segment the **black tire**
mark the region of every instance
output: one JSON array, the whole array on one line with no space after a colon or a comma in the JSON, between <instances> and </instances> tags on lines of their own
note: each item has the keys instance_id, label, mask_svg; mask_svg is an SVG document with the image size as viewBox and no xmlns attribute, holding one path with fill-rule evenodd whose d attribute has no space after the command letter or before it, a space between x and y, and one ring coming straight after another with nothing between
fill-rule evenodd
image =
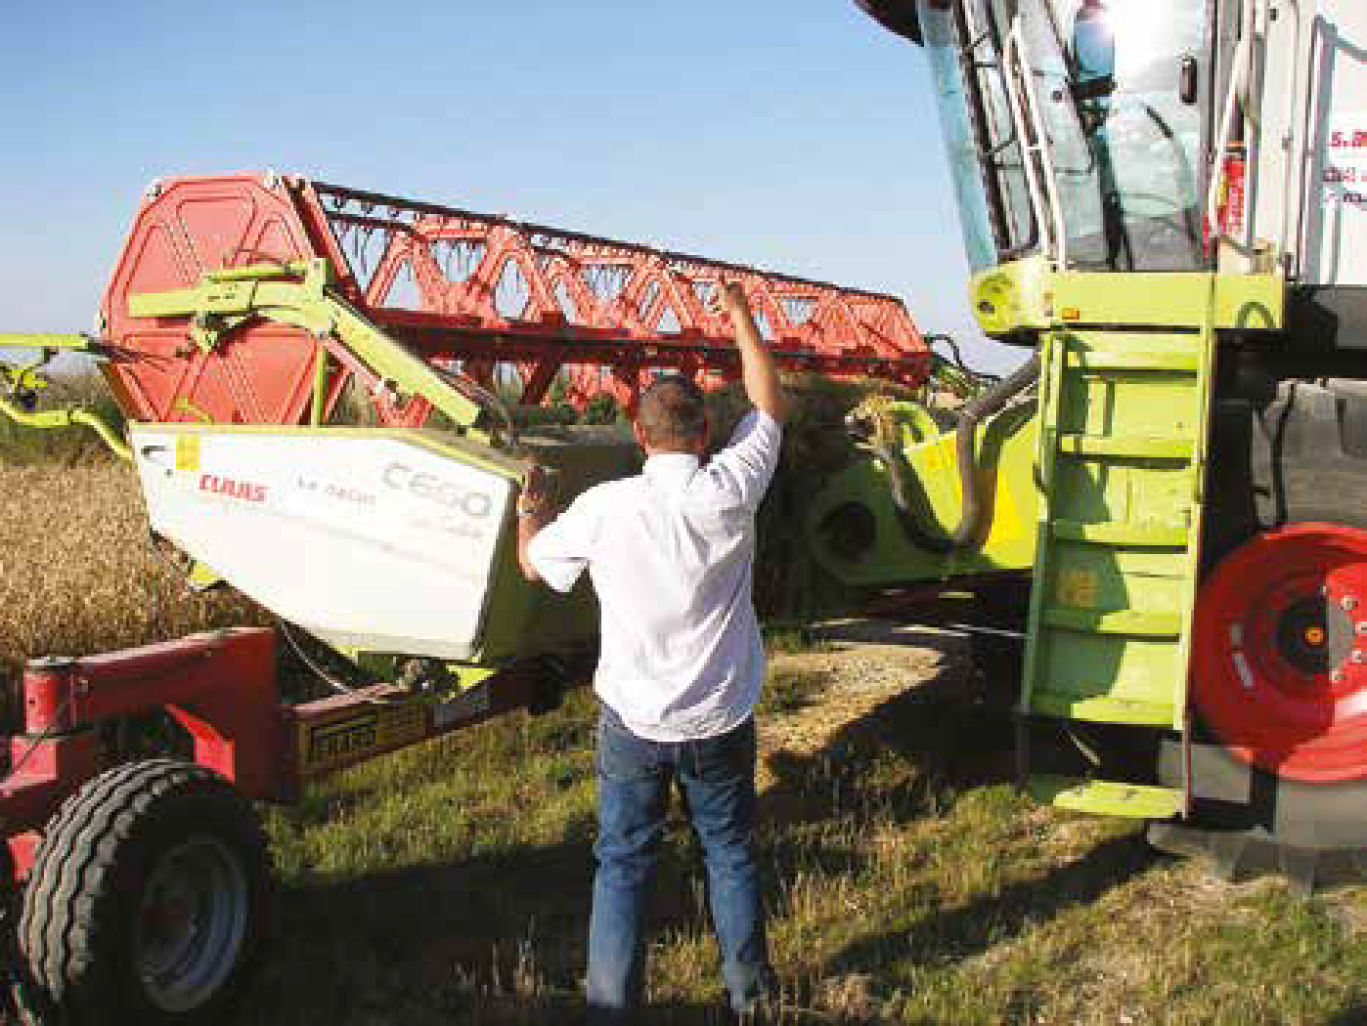
<instances>
[{"instance_id":1,"label":"black tire","mask_svg":"<svg viewBox=\"0 0 1367 1026\"><path fill-rule=\"evenodd\" d=\"M1220 743L1207 740L1209 733L1201 729L1190 753L1194 796L1193 816L1187 821L1153 822L1148 837L1156 847L1180 855L1202 855L1212 860L1220 875L1232 880L1267 873L1281 873L1307 893L1321 886L1367 881L1367 829L1362 812L1367 798L1362 782L1315 786L1284 778L1236 759ZM1159 759L1159 778L1170 787L1182 784L1181 746L1175 741L1164 741Z\"/></svg>"},{"instance_id":2,"label":"black tire","mask_svg":"<svg viewBox=\"0 0 1367 1026\"><path fill-rule=\"evenodd\" d=\"M33 999L57 1022L76 1024L198 1024L218 1021L231 1010L259 956L267 927L272 880L265 836L255 811L224 778L203 767L161 758L114 768L88 783L66 801L53 818L38 850L23 902L17 937Z\"/></svg>"},{"instance_id":3,"label":"black tire","mask_svg":"<svg viewBox=\"0 0 1367 1026\"><path fill-rule=\"evenodd\" d=\"M1327 523L1367 530L1367 395L1358 383L1281 381L1266 405L1237 398L1224 403L1216 427L1206 538L1207 573L1262 531L1305 523ZM1186 824L1156 824L1150 835L1159 847L1184 853L1202 851L1211 855L1228 875L1273 871L1285 872L1307 889L1315 884L1365 878L1367 862L1367 778L1320 785L1289 779L1237 760L1208 726L1198 720L1191 755L1195 816ZM1176 744L1165 744L1159 762L1159 778L1171 787L1182 783L1181 752Z\"/></svg>"}]
</instances>

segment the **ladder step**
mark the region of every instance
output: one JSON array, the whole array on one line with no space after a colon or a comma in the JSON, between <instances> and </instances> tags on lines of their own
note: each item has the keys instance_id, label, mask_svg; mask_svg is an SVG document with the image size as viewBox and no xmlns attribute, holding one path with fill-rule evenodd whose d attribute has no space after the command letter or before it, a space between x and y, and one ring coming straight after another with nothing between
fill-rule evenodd
<instances>
[{"instance_id":1,"label":"ladder step","mask_svg":"<svg viewBox=\"0 0 1367 1026\"><path fill-rule=\"evenodd\" d=\"M1151 637L1176 637L1181 633L1182 617L1177 612L1141 610L1093 610L1068 607L1049 607L1040 611L1044 625L1082 633L1117 634Z\"/></svg>"},{"instance_id":2,"label":"ladder step","mask_svg":"<svg viewBox=\"0 0 1367 1026\"><path fill-rule=\"evenodd\" d=\"M1070 520L1056 520L1051 526L1053 537L1060 540L1119 546L1186 548L1189 532L1186 526L1165 524L1137 524L1130 522L1113 522L1087 523Z\"/></svg>"},{"instance_id":3,"label":"ladder step","mask_svg":"<svg viewBox=\"0 0 1367 1026\"><path fill-rule=\"evenodd\" d=\"M1194 444L1191 439L1159 436L1121 436L1091 435L1079 433L1061 433L1058 437L1058 449L1062 454L1089 457L1125 457L1191 460Z\"/></svg>"},{"instance_id":4,"label":"ladder step","mask_svg":"<svg viewBox=\"0 0 1367 1026\"><path fill-rule=\"evenodd\" d=\"M1184 806L1182 791L1170 788L1121 782L1041 775L1030 777L1028 791L1040 802L1075 811L1106 815L1152 819L1168 819L1180 813Z\"/></svg>"},{"instance_id":5,"label":"ladder step","mask_svg":"<svg viewBox=\"0 0 1367 1026\"><path fill-rule=\"evenodd\" d=\"M1080 350L1074 349L1068 352L1067 362L1068 368L1084 371L1139 371L1196 373L1199 369L1200 353L1191 350L1169 351Z\"/></svg>"},{"instance_id":6,"label":"ladder step","mask_svg":"<svg viewBox=\"0 0 1367 1026\"><path fill-rule=\"evenodd\" d=\"M1081 697L1074 693L1050 689L1046 686L1032 691L1030 697L1030 712L1049 716L1103 723L1172 728L1176 719L1174 707L1170 704L1132 700L1108 695Z\"/></svg>"}]
</instances>

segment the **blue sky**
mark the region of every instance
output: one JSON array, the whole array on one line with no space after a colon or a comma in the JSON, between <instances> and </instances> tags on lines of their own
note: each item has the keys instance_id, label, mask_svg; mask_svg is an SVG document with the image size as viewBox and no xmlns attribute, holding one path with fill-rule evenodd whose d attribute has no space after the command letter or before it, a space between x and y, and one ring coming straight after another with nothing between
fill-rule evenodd
<instances>
[{"instance_id":1,"label":"blue sky","mask_svg":"<svg viewBox=\"0 0 1367 1026\"><path fill-rule=\"evenodd\" d=\"M229 6L153 0L52 0L7 5L1 49L5 145L0 166L0 331L86 331L142 190L157 176L270 167L349 185L529 219L899 294L923 331L948 332L965 341L974 361L999 368L1019 362L1020 354L980 339L968 312L968 278L924 63L917 48L881 30L846 0L696 0L690 3L390 0L387 4L237 1Z\"/></svg>"}]
</instances>

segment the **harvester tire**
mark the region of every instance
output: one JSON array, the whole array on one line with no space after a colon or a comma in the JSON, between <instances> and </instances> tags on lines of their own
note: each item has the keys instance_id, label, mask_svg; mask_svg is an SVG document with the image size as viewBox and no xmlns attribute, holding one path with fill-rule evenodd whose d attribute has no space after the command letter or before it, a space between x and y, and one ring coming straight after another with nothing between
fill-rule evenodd
<instances>
[{"instance_id":1,"label":"harvester tire","mask_svg":"<svg viewBox=\"0 0 1367 1026\"><path fill-rule=\"evenodd\" d=\"M1181 853L1205 853L1228 878L1279 871L1308 892L1318 885L1367 879L1367 749L1362 712L1343 720L1334 713L1367 695L1358 664L1349 662L1343 685L1357 690L1336 695L1312 667L1296 665L1317 655L1329 662L1328 653L1278 650L1297 640L1272 624L1290 625L1328 649L1336 634L1342 647L1367 652L1364 638L1351 621L1329 628L1313 615L1316 608L1329 607L1328 621L1345 615L1320 593L1332 565L1355 567L1350 576L1360 586L1367 581L1367 561L1352 564L1340 549L1363 551L1367 532L1327 520L1331 510L1301 511L1322 516L1258 535L1233 551L1206 578L1201 591L1192 674L1197 721L1190 757L1194 802L1192 823L1155 824L1149 835L1158 847ZM1160 778L1172 787L1181 784L1183 756L1177 743L1166 743L1160 757Z\"/></svg>"},{"instance_id":2,"label":"harvester tire","mask_svg":"<svg viewBox=\"0 0 1367 1026\"><path fill-rule=\"evenodd\" d=\"M63 804L48 826L25 891L18 938L33 998L53 1022L74 1024L198 1024L218 1021L233 1007L260 953L268 921L272 885L266 840L256 813L224 778L198 765L160 759L119 766L90 781Z\"/></svg>"},{"instance_id":3,"label":"harvester tire","mask_svg":"<svg viewBox=\"0 0 1367 1026\"><path fill-rule=\"evenodd\" d=\"M1208 568L1201 588L1192 672L1197 721L1190 759L1195 804L1193 821L1153 825L1149 836L1158 847L1183 853L1205 853L1228 877L1280 871L1307 891L1317 885L1367 879L1367 754L1361 711L1346 724L1332 710L1322 665L1340 664L1339 709L1367 699L1358 662L1344 662L1343 655L1367 655L1367 604L1352 595L1367 583L1367 562L1359 558L1367 538L1366 395L1301 383L1284 385L1262 419L1277 426L1230 463L1231 474L1215 481L1214 496L1260 496L1259 512L1224 507L1219 497L1207 517L1215 523L1217 563ZM1159 758L1159 778L1172 787L1183 778L1181 746L1167 742ZM1310 588L1305 581L1331 574L1349 586ZM1235 623L1281 624L1283 629L1230 632ZM1294 646L1294 627L1326 651ZM1240 698L1262 695L1257 703Z\"/></svg>"}]
</instances>

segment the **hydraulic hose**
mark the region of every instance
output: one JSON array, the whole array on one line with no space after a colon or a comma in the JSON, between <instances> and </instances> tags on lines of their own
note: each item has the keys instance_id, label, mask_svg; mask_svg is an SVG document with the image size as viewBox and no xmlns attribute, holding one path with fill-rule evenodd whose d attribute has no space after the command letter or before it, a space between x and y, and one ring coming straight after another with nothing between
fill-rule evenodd
<instances>
[{"instance_id":1,"label":"hydraulic hose","mask_svg":"<svg viewBox=\"0 0 1367 1026\"><path fill-rule=\"evenodd\" d=\"M955 445L962 499L962 509L958 526L948 534L942 533L934 523L933 509L916 473L908 464L895 444L874 440L871 449L887 468L891 481L892 498L898 521L908 539L917 547L934 554L945 554L982 543L983 520L988 508L981 486L976 458L976 430L984 420L996 414L1013 398L1036 381L1039 374L1039 357L1037 352L1031 359L969 404L962 412L955 431Z\"/></svg>"}]
</instances>

